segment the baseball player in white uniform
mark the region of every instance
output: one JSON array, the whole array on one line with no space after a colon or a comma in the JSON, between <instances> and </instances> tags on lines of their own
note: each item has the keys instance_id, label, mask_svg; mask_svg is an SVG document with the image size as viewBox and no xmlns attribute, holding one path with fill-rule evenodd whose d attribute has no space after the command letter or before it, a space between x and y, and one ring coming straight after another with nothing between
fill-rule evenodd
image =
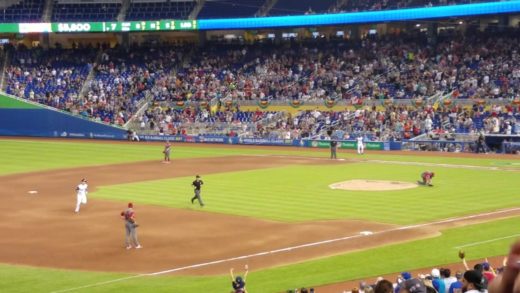
<instances>
[{"instance_id":1,"label":"baseball player in white uniform","mask_svg":"<svg viewBox=\"0 0 520 293\"><path fill-rule=\"evenodd\" d=\"M356 138L357 142L357 152L358 154L362 154L364 153L364 149L363 136L362 137L361 135Z\"/></svg>"},{"instance_id":2,"label":"baseball player in white uniform","mask_svg":"<svg viewBox=\"0 0 520 293\"><path fill-rule=\"evenodd\" d=\"M75 213L79 213L81 204L86 204L87 202L88 185L86 179L82 179L78 186L76 188L77 195L77 199Z\"/></svg>"}]
</instances>

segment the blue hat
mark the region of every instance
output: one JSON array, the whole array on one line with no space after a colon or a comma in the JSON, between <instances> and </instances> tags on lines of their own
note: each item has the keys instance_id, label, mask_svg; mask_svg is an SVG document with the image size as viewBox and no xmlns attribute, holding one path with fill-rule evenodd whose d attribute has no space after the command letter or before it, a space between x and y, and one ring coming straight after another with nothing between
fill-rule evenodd
<instances>
[{"instance_id":1,"label":"blue hat","mask_svg":"<svg viewBox=\"0 0 520 293\"><path fill-rule=\"evenodd\" d=\"M410 272L402 272L401 275L402 276L404 280L408 280L412 278L412 276Z\"/></svg>"},{"instance_id":2,"label":"blue hat","mask_svg":"<svg viewBox=\"0 0 520 293\"><path fill-rule=\"evenodd\" d=\"M235 278L235 282L240 285L244 284L243 278L240 276L238 276Z\"/></svg>"}]
</instances>

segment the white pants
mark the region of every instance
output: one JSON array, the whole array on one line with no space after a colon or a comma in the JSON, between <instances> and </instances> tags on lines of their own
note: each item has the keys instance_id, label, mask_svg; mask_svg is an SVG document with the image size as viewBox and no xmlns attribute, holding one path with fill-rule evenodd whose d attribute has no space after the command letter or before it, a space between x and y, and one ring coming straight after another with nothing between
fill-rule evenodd
<instances>
[{"instance_id":1,"label":"white pants","mask_svg":"<svg viewBox=\"0 0 520 293\"><path fill-rule=\"evenodd\" d=\"M360 143L358 143L357 146L357 153L359 154L363 154L364 152L364 144Z\"/></svg>"},{"instance_id":2,"label":"white pants","mask_svg":"<svg viewBox=\"0 0 520 293\"><path fill-rule=\"evenodd\" d=\"M82 204L86 204L87 202L87 198L86 194L80 193L78 193L77 196L77 200L75 212L79 212L81 203Z\"/></svg>"}]
</instances>

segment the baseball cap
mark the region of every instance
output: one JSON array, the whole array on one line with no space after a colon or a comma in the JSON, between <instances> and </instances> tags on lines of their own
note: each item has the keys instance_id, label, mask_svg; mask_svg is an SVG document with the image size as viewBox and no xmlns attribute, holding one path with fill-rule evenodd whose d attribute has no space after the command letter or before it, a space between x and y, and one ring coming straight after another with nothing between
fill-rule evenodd
<instances>
[{"instance_id":1,"label":"baseball cap","mask_svg":"<svg viewBox=\"0 0 520 293\"><path fill-rule=\"evenodd\" d=\"M129 208L133 208L133 203L131 202L129 202L128 205Z\"/></svg>"},{"instance_id":2,"label":"baseball cap","mask_svg":"<svg viewBox=\"0 0 520 293\"><path fill-rule=\"evenodd\" d=\"M407 290L408 292L413 293L426 293L426 287L423 281L419 279L413 278L414 279L409 279L407 280L401 284L401 288L403 288Z\"/></svg>"},{"instance_id":3,"label":"baseball cap","mask_svg":"<svg viewBox=\"0 0 520 293\"><path fill-rule=\"evenodd\" d=\"M484 262L483 264L482 262L482 266L484 270L489 270L490 268L490 264L488 262Z\"/></svg>"},{"instance_id":4,"label":"baseball cap","mask_svg":"<svg viewBox=\"0 0 520 293\"><path fill-rule=\"evenodd\" d=\"M431 273L432 277L436 278L440 277L440 273L439 269L435 268L433 268Z\"/></svg>"},{"instance_id":5,"label":"baseball cap","mask_svg":"<svg viewBox=\"0 0 520 293\"><path fill-rule=\"evenodd\" d=\"M402 276L404 280L408 280L412 278L412 276L410 272L402 272L401 275Z\"/></svg>"}]
</instances>

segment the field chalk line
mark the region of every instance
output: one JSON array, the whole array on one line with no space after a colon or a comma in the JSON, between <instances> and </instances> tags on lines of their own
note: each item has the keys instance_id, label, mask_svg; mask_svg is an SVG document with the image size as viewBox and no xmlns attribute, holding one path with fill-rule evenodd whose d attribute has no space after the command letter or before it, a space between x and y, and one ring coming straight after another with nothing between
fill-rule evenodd
<instances>
[{"instance_id":1,"label":"field chalk line","mask_svg":"<svg viewBox=\"0 0 520 293\"><path fill-rule=\"evenodd\" d=\"M389 161L385 160L365 159L352 158L354 159L337 159L337 161L347 162L364 163L362 162L368 163L391 164L401 165L418 166L443 167L450 168L471 169L478 170L501 171L511 171L516 172L520 171L519 169L484 166L468 165L455 164L433 163L424 162L408 161ZM259 154L257 155L246 155L248 156L269 157L286 158L301 159L318 160L327 161L331 161L331 159L323 157L311 157L301 156L279 155L265 155Z\"/></svg>"},{"instance_id":2,"label":"field chalk line","mask_svg":"<svg viewBox=\"0 0 520 293\"><path fill-rule=\"evenodd\" d=\"M62 290L52 291L52 293L58 293L75 291L114 283L142 277L161 275L179 271L202 267L223 263L267 255L276 254L303 248L317 246L347 240L373 236L396 231L413 229L421 227L430 226L465 220L516 211L520 211L520 207L507 209L477 214L454 218L450 218L433 222L411 225L373 232L372 234L368 235L358 234L332 239L309 243L283 248L246 255L234 257L186 266L150 273L140 274L122 278L115 279ZM501 239L490 239L477 244L475 243L466 244L464 247L495 241ZM503 239L515 237L517 235L513 235L503 238Z\"/></svg>"},{"instance_id":3,"label":"field chalk line","mask_svg":"<svg viewBox=\"0 0 520 293\"><path fill-rule=\"evenodd\" d=\"M489 243L505 239L514 238L520 236L520 234L513 234L513 235L497 238L495 238L483 241L476 242L470 243L464 245L453 247L456 249L458 249L468 247L477 246L483 244Z\"/></svg>"}]
</instances>

